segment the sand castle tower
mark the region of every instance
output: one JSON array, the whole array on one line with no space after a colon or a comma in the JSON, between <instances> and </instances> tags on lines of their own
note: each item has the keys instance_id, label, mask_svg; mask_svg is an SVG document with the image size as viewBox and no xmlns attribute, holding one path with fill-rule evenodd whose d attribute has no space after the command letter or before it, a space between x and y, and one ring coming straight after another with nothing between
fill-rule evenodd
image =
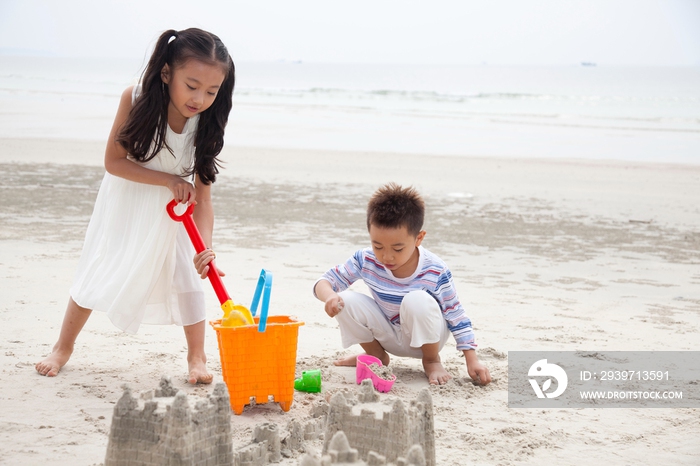
<instances>
[{"instance_id":1,"label":"sand castle tower","mask_svg":"<svg viewBox=\"0 0 700 466\"><path fill-rule=\"evenodd\" d=\"M169 377L162 377L159 389L149 392L139 400L133 396L129 387L124 386L124 393L115 406L104 466L153 466L166 464L176 466L205 465L233 465L231 425L231 408L226 384L218 383L209 397L197 399L192 406L186 394L175 389Z\"/></svg>"},{"instance_id":2,"label":"sand castle tower","mask_svg":"<svg viewBox=\"0 0 700 466\"><path fill-rule=\"evenodd\" d=\"M334 435L329 444L328 453L320 459L314 458L308 455L304 456L299 462L299 466L332 466L336 465L351 466L387 466L387 461L386 457L371 450L367 456L367 461L360 460L358 449L351 448L347 438L343 431L338 431ZM421 446L416 444L409 448L406 457L398 457L393 464L397 466L426 466L426 460Z\"/></svg>"},{"instance_id":3,"label":"sand castle tower","mask_svg":"<svg viewBox=\"0 0 700 466\"><path fill-rule=\"evenodd\" d=\"M395 463L401 458L408 458L413 445L418 445L424 458L422 464L429 466L435 466L434 426L432 398L427 388L420 391L416 400L412 401L407 408L399 398L388 399L381 401L370 380L364 380L356 400L339 392L331 397L324 438L323 454L328 454L340 445L345 452L345 447L340 443L334 447L333 443L337 432L342 431L346 439L345 442L357 449L357 457L353 461L364 460L371 464L385 464L378 462L377 453L383 457L383 461ZM348 458L354 458L353 453L347 453ZM370 458L370 451L375 454Z\"/></svg>"}]
</instances>

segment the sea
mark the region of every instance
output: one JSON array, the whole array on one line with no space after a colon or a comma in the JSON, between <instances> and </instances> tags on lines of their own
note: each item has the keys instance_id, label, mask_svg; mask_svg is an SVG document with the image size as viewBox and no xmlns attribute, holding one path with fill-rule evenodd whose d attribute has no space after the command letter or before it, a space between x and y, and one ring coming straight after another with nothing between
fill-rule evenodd
<instances>
[{"instance_id":1,"label":"sea","mask_svg":"<svg viewBox=\"0 0 700 466\"><path fill-rule=\"evenodd\" d=\"M565 66L330 64L283 61L236 63L236 83L233 108L226 134L226 146L404 153L447 156L609 160L700 165L700 67L615 67L588 63ZM0 56L0 138L31 138L107 140L121 92L138 81L145 64L144 60Z\"/></svg>"}]
</instances>

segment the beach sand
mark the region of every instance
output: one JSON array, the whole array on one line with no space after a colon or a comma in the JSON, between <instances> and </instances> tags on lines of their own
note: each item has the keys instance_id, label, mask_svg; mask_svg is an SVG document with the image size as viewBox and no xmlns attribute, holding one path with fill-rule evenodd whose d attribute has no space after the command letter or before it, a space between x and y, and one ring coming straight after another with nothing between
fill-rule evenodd
<instances>
[{"instance_id":1,"label":"beach sand","mask_svg":"<svg viewBox=\"0 0 700 466\"><path fill-rule=\"evenodd\" d=\"M700 328L700 167L603 161L482 158L226 147L221 157L227 164L213 190L216 211L215 244L219 267L228 273L224 280L233 300L249 305L260 268L274 272L270 314L295 315L306 324L299 329L297 370L322 369L323 393L296 393L292 409L284 414L276 404L258 405L231 419L235 446L248 445L255 424L307 418L313 401L354 385L354 368L333 367L337 355L360 351L359 347L342 350L337 326L310 292L314 281L326 270L368 243L364 214L367 199L378 186L390 181L417 186L427 203L425 247L442 257L452 270L460 297L474 325L480 360L489 367L494 381L485 388L470 384L464 363L451 340L440 355L455 379L444 386L430 388L435 408L437 466L532 464L699 464L700 412L696 409L512 409L507 406L507 352L519 350L698 350ZM104 461L112 411L126 383L137 393L156 388L162 375L171 375L176 386L189 394L208 395L213 387L186 385L185 341L181 328L144 326L135 336L119 332L102 313L94 313L78 339L73 357L56 379L37 375L33 365L49 352L58 335L72 277L103 170L103 143L65 140L4 139L0 140L1 298L0 464L93 465ZM389 394L409 401L428 384L418 360L393 358L392 365L397 381ZM222 380L215 331L208 329L206 347L215 380ZM207 294L210 321L221 316L213 290ZM296 465L299 457L284 458L281 465ZM311 443L309 449L319 451L320 443Z\"/></svg>"}]
</instances>

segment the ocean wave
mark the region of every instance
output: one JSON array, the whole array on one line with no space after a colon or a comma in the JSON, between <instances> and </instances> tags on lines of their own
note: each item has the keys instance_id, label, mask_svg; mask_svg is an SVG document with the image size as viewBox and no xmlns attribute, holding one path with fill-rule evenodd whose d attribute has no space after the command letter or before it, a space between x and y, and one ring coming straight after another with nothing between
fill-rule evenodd
<instances>
[{"instance_id":1,"label":"ocean wave","mask_svg":"<svg viewBox=\"0 0 700 466\"><path fill-rule=\"evenodd\" d=\"M42 95L53 96L59 98L71 97L87 99L98 97L102 99L118 99L123 89L117 92L82 91L74 90L37 89L4 88L0 86L0 93L4 93L14 95Z\"/></svg>"},{"instance_id":2,"label":"ocean wave","mask_svg":"<svg viewBox=\"0 0 700 466\"><path fill-rule=\"evenodd\" d=\"M483 91L448 91L437 89L408 89L376 87L354 88L334 86L313 86L283 87L243 86L237 85L235 92L236 96L293 99L335 99L356 101L421 102L453 104L491 102L524 102L623 105L651 104L660 105L698 106L695 111L700 115L700 95L695 92L689 93L670 90L660 95L624 95L614 92L589 92L594 89L579 89L584 92L571 93L572 89L544 92L523 92L507 90ZM108 73L85 74L81 72L50 74L43 69L25 71L15 70L11 72L0 73L0 87L4 89L12 88L19 91L60 93L65 92L90 95L96 93L121 93L126 86L135 84L137 78L129 78L125 75L115 76Z\"/></svg>"},{"instance_id":3,"label":"ocean wave","mask_svg":"<svg viewBox=\"0 0 700 466\"><path fill-rule=\"evenodd\" d=\"M82 75L58 77L54 76L40 76L29 74L10 73L8 74L0 74L0 80L20 80L25 82L24 86L27 85L27 81L32 81L59 84L69 83L70 84L80 84L88 86L88 87L98 85L119 85L123 84L123 80L111 80L104 77L97 79L89 77L83 77Z\"/></svg>"},{"instance_id":4,"label":"ocean wave","mask_svg":"<svg viewBox=\"0 0 700 466\"><path fill-rule=\"evenodd\" d=\"M495 122L579 127L688 132L696 133L700 126L700 96L679 94L667 96L625 96L619 95L506 92L442 92L434 90L402 90L383 88L351 89L331 86L285 87L239 87L235 91L234 100L240 105L254 105L276 111L282 107L314 111L350 113L367 112L402 117L454 120L475 119L491 119ZM14 98L44 96L48 99L58 101L65 98L100 101L117 100L128 83L102 75L91 78L77 74L73 76L36 76L29 73L0 73L0 94Z\"/></svg>"},{"instance_id":5,"label":"ocean wave","mask_svg":"<svg viewBox=\"0 0 700 466\"><path fill-rule=\"evenodd\" d=\"M490 122L501 124L525 125L530 126L546 126L563 128L594 129L620 131L664 132L681 133L687 133L700 134L700 126L696 128L663 126L623 126L619 125L617 120L605 119L612 124L607 125L582 122L576 123L535 121L511 120L504 118L494 118ZM625 121L625 119L619 119L619 123ZM700 124L700 120L696 120L696 123Z\"/></svg>"},{"instance_id":6,"label":"ocean wave","mask_svg":"<svg viewBox=\"0 0 700 466\"><path fill-rule=\"evenodd\" d=\"M236 90L237 94L252 96L258 95L265 96L299 97L312 96L343 97L373 100L380 98L414 101L451 102L456 103L474 100L536 101L590 102L640 103L659 102L698 104L700 100L700 96L673 96L661 97L657 96L647 97L634 96L540 93L498 92L477 92L469 93L445 92L421 90L367 89L348 89L329 87L290 88L261 88L249 87Z\"/></svg>"}]
</instances>

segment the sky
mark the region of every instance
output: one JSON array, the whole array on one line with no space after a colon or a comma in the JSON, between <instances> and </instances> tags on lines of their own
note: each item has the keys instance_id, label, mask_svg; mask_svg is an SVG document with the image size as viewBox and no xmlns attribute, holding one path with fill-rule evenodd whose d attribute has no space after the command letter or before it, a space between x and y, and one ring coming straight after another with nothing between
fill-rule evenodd
<instances>
[{"instance_id":1,"label":"sky","mask_svg":"<svg viewBox=\"0 0 700 466\"><path fill-rule=\"evenodd\" d=\"M220 36L236 61L287 61L347 63L566 65L591 62L601 65L700 65L700 0L357 0L342 2L334 0L155 0L0 0L0 55L44 55L74 57L109 57L142 58L148 54L159 34L166 29L203 28Z\"/></svg>"}]
</instances>

